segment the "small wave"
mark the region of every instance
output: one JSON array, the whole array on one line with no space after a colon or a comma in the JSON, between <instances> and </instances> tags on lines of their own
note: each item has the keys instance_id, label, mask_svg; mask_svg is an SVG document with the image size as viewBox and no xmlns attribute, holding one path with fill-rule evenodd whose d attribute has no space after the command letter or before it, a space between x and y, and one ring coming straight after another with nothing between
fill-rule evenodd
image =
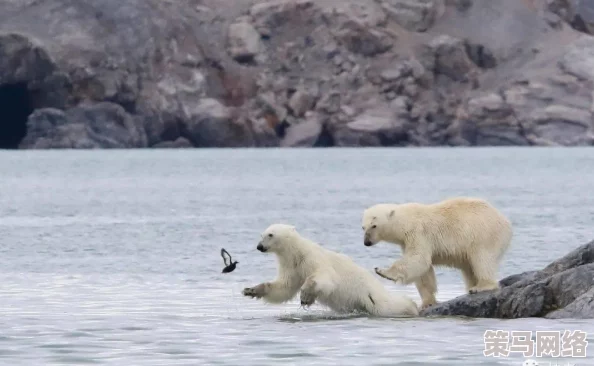
<instances>
[{"instance_id":1,"label":"small wave","mask_svg":"<svg viewBox=\"0 0 594 366\"><path fill-rule=\"evenodd\" d=\"M363 318L370 317L366 314L358 313L343 314L339 314L327 311L310 311L307 313L290 313L279 316L279 321L284 322L296 323L297 322L319 322L323 321L344 320Z\"/></svg>"},{"instance_id":2,"label":"small wave","mask_svg":"<svg viewBox=\"0 0 594 366\"><path fill-rule=\"evenodd\" d=\"M66 356L62 357L54 357L53 360L60 363L65 364L73 364L77 365L86 364L97 364L100 362L99 361L89 358L83 357L69 356Z\"/></svg>"},{"instance_id":3,"label":"small wave","mask_svg":"<svg viewBox=\"0 0 594 366\"><path fill-rule=\"evenodd\" d=\"M304 358L319 357L315 355L310 353L304 352L296 352L292 353L283 354L277 353L270 353L266 355L274 359L278 359L297 358Z\"/></svg>"}]
</instances>

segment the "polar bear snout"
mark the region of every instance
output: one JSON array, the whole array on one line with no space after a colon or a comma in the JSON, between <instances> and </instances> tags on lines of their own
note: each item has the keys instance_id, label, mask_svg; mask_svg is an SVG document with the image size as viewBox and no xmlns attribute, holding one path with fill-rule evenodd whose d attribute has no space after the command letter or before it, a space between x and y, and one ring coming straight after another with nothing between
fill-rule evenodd
<instances>
[{"instance_id":1,"label":"polar bear snout","mask_svg":"<svg viewBox=\"0 0 594 366\"><path fill-rule=\"evenodd\" d=\"M370 231L366 231L364 236L364 240L363 241L365 246L369 247L372 246L377 243L376 236L378 235L375 235L371 232Z\"/></svg>"},{"instance_id":2,"label":"polar bear snout","mask_svg":"<svg viewBox=\"0 0 594 366\"><path fill-rule=\"evenodd\" d=\"M259 251L264 253L265 252L268 250L262 243L260 243L258 244L256 249Z\"/></svg>"}]
</instances>

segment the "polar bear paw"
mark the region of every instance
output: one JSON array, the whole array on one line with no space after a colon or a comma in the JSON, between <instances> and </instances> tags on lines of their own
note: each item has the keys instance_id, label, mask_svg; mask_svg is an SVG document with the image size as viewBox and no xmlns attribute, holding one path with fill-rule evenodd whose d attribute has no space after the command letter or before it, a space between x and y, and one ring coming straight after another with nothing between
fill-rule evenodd
<instances>
[{"instance_id":1,"label":"polar bear paw","mask_svg":"<svg viewBox=\"0 0 594 366\"><path fill-rule=\"evenodd\" d=\"M487 284L487 285L471 287L468 291L469 294L476 294L481 292L490 291L494 291L499 289L499 286L496 284Z\"/></svg>"},{"instance_id":2,"label":"polar bear paw","mask_svg":"<svg viewBox=\"0 0 594 366\"><path fill-rule=\"evenodd\" d=\"M404 284L405 280L404 274L400 273L393 273L388 269L382 269L375 267L375 272L380 276L384 278L395 282L400 284Z\"/></svg>"},{"instance_id":3,"label":"polar bear paw","mask_svg":"<svg viewBox=\"0 0 594 366\"><path fill-rule=\"evenodd\" d=\"M435 301L431 302L424 303L421 305L421 309L422 311L426 310L431 307L435 305L437 305L437 301Z\"/></svg>"},{"instance_id":4,"label":"polar bear paw","mask_svg":"<svg viewBox=\"0 0 594 366\"><path fill-rule=\"evenodd\" d=\"M312 306L315 301L315 296L312 294L308 292L302 291L300 295L300 301L302 306Z\"/></svg>"},{"instance_id":5,"label":"polar bear paw","mask_svg":"<svg viewBox=\"0 0 594 366\"><path fill-rule=\"evenodd\" d=\"M259 285L251 288L245 288L242 292L243 295L249 297L254 298L258 298L258 299L264 296L264 287L263 285Z\"/></svg>"},{"instance_id":6,"label":"polar bear paw","mask_svg":"<svg viewBox=\"0 0 594 366\"><path fill-rule=\"evenodd\" d=\"M245 288L242 292L243 295L247 297L258 298L260 297L253 288Z\"/></svg>"}]
</instances>

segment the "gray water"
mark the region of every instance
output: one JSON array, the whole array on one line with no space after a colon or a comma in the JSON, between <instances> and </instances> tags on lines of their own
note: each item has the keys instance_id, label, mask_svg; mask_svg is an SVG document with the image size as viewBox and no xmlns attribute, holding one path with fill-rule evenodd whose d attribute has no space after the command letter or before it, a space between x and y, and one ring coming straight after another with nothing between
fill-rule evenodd
<instances>
[{"instance_id":1,"label":"gray water","mask_svg":"<svg viewBox=\"0 0 594 366\"><path fill-rule=\"evenodd\" d=\"M539 268L594 238L594 149L501 148L497 149L373 149L293 150L39 151L0 152L0 365L291 365L521 365L524 359L521 353L502 358L484 357L484 330L587 330L589 342L594 344L594 321L528 319L511 320L443 318L439 319L381 319L358 316L340 316L316 305L306 311L295 301L282 305L269 305L240 295L242 288L275 278L276 270L274 257L255 250L260 234L270 223L283 222L295 225L301 233L331 249L342 251L367 269L388 265L400 256L400 249L384 243L371 248L363 247L360 223L363 208L378 202L431 202L458 195L472 195L487 198L512 219L515 230L512 246L503 263L500 276ZM462 281L456 270L437 270L440 302L464 293ZM240 263L234 273L222 275L223 263L218 251L224 246ZM414 286L400 286L381 279L391 291L405 293L420 301ZM592 364L590 351L587 359L546 360L578 365Z\"/></svg>"}]
</instances>

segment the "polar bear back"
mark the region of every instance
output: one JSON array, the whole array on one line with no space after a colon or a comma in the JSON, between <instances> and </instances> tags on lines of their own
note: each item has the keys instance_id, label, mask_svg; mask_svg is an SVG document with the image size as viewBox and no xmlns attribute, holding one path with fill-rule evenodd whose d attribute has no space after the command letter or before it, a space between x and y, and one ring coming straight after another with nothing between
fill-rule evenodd
<instances>
[{"instance_id":1,"label":"polar bear back","mask_svg":"<svg viewBox=\"0 0 594 366\"><path fill-rule=\"evenodd\" d=\"M387 230L392 230L391 236L403 245L405 250L407 246L416 241L424 241L430 245L436 261L440 263L440 257L444 257L445 264L449 264L452 258L461 258L475 251L502 252L508 247L512 236L512 227L510 221L500 212L487 202L481 199L460 197L446 200L433 204L421 204L417 203L381 205L381 210L386 212L390 226Z\"/></svg>"},{"instance_id":2,"label":"polar bear back","mask_svg":"<svg viewBox=\"0 0 594 366\"><path fill-rule=\"evenodd\" d=\"M414 301L406 296L390 293L375 275L369 271L355 263L351 258L346 255L326 249L313 242L308 242L311 249L310 263L304 263L305 266L317 272L322 272L328 275L327 290L320 296L319 301L330 308L347 311L358 308L369 311L377 315L387 316L418 315L418 308Z\"/></svg>"}]
</instances>

